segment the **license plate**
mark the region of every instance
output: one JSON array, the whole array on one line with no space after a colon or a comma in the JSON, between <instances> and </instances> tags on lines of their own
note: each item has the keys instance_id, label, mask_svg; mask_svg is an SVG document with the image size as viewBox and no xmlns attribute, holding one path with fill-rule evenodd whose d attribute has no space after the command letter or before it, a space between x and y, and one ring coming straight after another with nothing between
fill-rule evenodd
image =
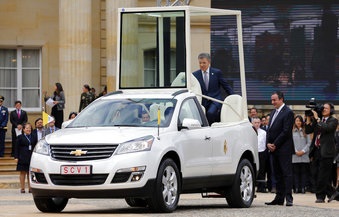
<instances>
[{"instance_id":1,"label":"license plate","mask_svg":"<svg viewBox=\"0 0 339 217\"><path fill-rule=\"evenodd\" d=\"M89 165L63 165L65 166L61 166L61 174L64 175L90 175L91 173L91 166Z\"/></svg>"}]
</instances>

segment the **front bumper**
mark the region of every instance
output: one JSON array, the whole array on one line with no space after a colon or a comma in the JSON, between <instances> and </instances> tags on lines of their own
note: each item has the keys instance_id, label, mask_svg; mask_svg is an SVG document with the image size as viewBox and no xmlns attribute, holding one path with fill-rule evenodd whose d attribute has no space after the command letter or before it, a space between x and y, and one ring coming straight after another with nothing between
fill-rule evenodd
<instances>
[{"instance_id":1,"label":"front bumper","mask_svg":"<svg viewBox=\"0 0 339 217\"><path fill-rule=\"evenodd\" d=\"M81 190L73 190L57 189L59 190L53 189L41 189L32 187L32 193L35 198L49 198L53 197L72 198L124 198L131 197L148 198L152 196L153 189L155 185L155 179L147 181L146 185L140 188L120 189L115 189Z\"/></svg>"}]
</instances>

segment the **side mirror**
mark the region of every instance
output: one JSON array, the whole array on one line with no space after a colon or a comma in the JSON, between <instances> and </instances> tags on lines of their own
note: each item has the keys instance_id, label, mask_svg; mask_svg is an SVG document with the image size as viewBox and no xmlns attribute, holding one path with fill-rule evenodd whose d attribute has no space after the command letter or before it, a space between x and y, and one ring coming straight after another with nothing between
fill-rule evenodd
<instances>
[{"instance_id":1,"label":"side mirror","mask_svg":"<svg viewBox=\"0 0 339 217\"><path fill-rule=\"evenodd\" d=\"M199 121L195 119L185 118L184 118L181 129L196 129L201 128L201 125Z\"/></svg>"}]
</instances>

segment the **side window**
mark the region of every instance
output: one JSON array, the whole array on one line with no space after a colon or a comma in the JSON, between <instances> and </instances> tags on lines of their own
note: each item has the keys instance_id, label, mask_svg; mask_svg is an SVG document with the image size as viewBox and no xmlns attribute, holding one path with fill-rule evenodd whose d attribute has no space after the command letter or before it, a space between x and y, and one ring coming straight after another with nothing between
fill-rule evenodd
<instances>
[{"instance_id":1,"label":"side window","mask_svg":"<svg viewBox=\"0 0 339 217\"><path fill-rule=\"evenodd\" d=\"M197 107L197 105L193 98L190 99L186 100L182 105L181 110L180 108L179 119L179 124L183 124L182 123L184 119L184 118L188 118L195 119L199 121L202 127L204 125L200 115L200 113Z\"/></svg>"}]
</instances>

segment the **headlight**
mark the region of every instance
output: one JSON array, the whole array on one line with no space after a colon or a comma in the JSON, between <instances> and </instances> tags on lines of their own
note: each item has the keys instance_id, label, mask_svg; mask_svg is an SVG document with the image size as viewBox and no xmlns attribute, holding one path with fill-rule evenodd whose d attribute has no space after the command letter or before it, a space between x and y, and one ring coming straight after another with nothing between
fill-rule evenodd
<instances>
[{"instance_id":1,"label":"headlight","mask_svg":"<svg viewBox=\"0 0 339 217\"><path fill-rule=\"evenodd\" d=\"M49 144L44 140L46 139L43 139L39 140L34 149L34 152L37 153L45 155L49 155Z\"/></svg>"},{"instance_id":2,"label":"headlight","mask_svg":"<svg viewBox=\"0 0 339 217\"><path fill-rule=\"evenodd\" d=\"M146 151L152 150L151 149L154 139L154 137L152 136L146 136L148 137L144 137L133 140L120 144L116 153L117 154L122 154L135 152Z\"/></svg>"}]
</instances>

